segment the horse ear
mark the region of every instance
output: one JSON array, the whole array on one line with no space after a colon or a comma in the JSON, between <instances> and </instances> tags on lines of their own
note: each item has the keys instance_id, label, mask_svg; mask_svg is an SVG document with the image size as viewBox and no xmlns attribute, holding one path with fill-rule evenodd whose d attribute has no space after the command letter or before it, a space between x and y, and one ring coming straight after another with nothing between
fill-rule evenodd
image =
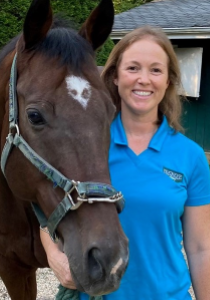
<instances>
[{"instance_id":1,"label":"horse ear","mask_svg":"<svg viewBox=\"0 0 210 300\"><path fill-rule=\"evenodd\" d=\"M52 10L50 4L50 0L33 0L31 5L26 16L23 29L23 33L25 44L25 49L30 49L37 45L40 42L45 38L47 33L51 26L52 22Z\"/></svg>"},{"instance_id":2,"label":"horse ear","mask_svg":"<svg viewBox=\"0 0 210 300\"><path fill-rule=\"evenodd\" d=\"M93 10L89 17L85 22L81 28L79 32L79 34L89 42L92 46L94 50L95 50L101 46L106 40L111 32L114 20L114 9L113 5L112 0L101 0L100 4Z\"/></svg>"}]
</instances>

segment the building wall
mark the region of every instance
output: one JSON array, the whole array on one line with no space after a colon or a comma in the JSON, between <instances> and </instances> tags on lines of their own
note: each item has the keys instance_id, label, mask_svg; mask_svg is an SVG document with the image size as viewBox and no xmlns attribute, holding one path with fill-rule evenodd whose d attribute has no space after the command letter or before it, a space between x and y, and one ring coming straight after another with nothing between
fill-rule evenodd
<instances>
[{"instance_id":1,"label":"building wall","mask_svg":"<svg viewBox=\"0 0 210 300\"><path fill-rule=\"evenodd\" d=\"M196 39L198 40L189 40L172 40L173 44L181 48L194 47L203 47L203 53L202 66L201 79L200 96L198 99L192 98L188 98L186 102L184 102L183 107L183 115L182 124L186 131L185 132L186 136L197 142L207 153L207 157L210 157L210 40Z\"/></svg>"}]
</instances>

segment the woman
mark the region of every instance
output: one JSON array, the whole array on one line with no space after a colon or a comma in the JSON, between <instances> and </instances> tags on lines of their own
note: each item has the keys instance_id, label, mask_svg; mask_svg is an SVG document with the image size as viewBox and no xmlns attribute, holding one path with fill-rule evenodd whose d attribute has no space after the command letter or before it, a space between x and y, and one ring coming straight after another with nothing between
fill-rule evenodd
<instances>
[{"instance_id":1,"label":"woman","mask_svg":"<svg viewBox=\"0 0 210 300\"><path fill-rule=\"evenodd\" d=\"M126 207L120 216L123 228L130 241L130 258L129 265L118 291L103 297L112 300L136 299L141 300L187 300L192 299L188 291L192 282L197 300L208 300L210 295L210 183L209 168L203 151L197 144L190 140L179 132L182 128L180 124L181 104L177 92L177 88L180 84L180 74L177 59L170 42L164 33L160 30L149 27L144 27L135 30L125 36L115 47L111 53L102 74L103 79L117 108L117 114L111 126L111 141L109 157L109 164L112 183L115 188L122 191L126 200ZM42 232L41 237L51 266L61 283L68 287L74 287L69 270L62 270L62 263L68 267L65 255L58 251L55 246L48 242L48 236ZM189 263L189 272L182 251L182 239ZM81 299L87 299L86 295L81 294ZM55 258L63 262L55 262Z\"/></svg>"}]
</instances>

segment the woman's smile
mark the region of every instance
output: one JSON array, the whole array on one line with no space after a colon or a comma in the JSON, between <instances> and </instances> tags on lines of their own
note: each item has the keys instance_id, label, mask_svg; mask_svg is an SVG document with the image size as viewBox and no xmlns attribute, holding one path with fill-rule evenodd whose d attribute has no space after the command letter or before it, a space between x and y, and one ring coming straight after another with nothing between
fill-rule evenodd
<instances>
[{"instance_id":1,"label":"woman's smile","mask_svg":"<svg viewBox=\"0 0 210 300\"><path fill-rule=\"evenodd\" d=\"M145 99L149 98L153 93L152 91L138 90L133 90L132 92L140 98Z\"/></svg>"}]
</instances>

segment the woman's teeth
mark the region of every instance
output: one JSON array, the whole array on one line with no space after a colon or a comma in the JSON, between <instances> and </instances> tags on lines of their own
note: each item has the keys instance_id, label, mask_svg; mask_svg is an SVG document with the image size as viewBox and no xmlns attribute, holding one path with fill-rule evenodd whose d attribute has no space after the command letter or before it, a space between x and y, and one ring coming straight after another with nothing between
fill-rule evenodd
<instances>
[{"instance_id":1,"label":"woman's teeth","mask_svg":"<svg viewBox=\"0 0 210 300\"><path fill-rule=\"evenodd\" d=\"M152 94L152 92L142 91L134 91L135 94L141 96L148 96Z\"/></svg>"}]
</instances>

